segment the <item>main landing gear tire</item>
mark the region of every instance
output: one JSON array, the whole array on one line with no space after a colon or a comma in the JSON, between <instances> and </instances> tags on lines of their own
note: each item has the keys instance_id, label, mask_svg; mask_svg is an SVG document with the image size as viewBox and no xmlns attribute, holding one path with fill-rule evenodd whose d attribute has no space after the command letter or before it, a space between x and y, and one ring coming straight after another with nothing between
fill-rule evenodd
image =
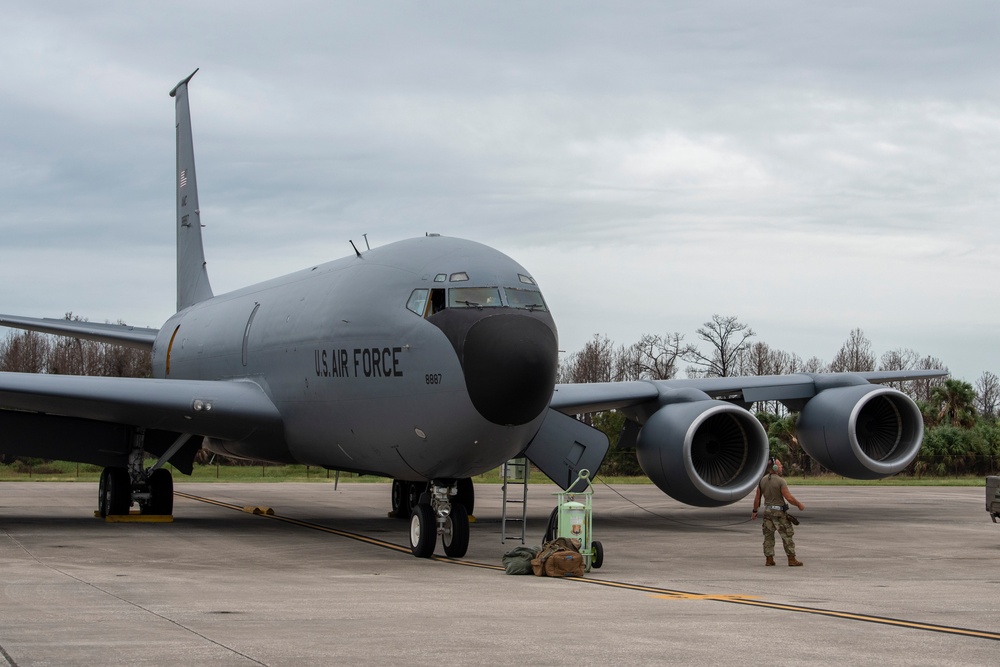
<instances>
[{"instance_id":1,"label":"main landing gear tire","mask_svg":"<svg viewBox=\"0 0 1000 667\"><path fill-rule=\"evenodd\" d=\"M429 558L433 553L436 542L437 532L437 526L435 514L430 505L425 502L414 505L411 517L410 532L410 539L411 553L418 558Z\"/></svg>"},{"instance_id":2,"label":"main landing gear tire","mask_svg":"<svg viewBox=\"0 0 1000 667\"><path fill-rule=\"evenodd\" d=\"M423 482L404 482L406 490L405 497L406 501L404 518L411 516L414 508L421 502L425 502L429 503L429 500L422 500L422 496L428 489L427 483Z\"/></svg>"},{"instance_id":3,"label":"main landing gear tire","mask_svg":"<svg viewBox=\"0 0 1000 667\"><path fill-rule=\"evenodd\" d=\"M449 516L445 519L442 540L442 544L446 555L452 558L461 558L467 553L470 535L468 514L464 506L457 502L453 502Z\"/></svg>"},{"instance_id":4,"label":"main landing gear tire","mask_svg":"<svg viewBox=\"0 0 1000 667\"><path fill-rule=\"evenodd\" d=\"M104 468L101 474L99 485L99 501L98 505L99 513L102 518L111 515L127 515L131 506L131 484L128 472L122 468Z\"/></svg>"},{"instance_id":5,"label":"main landing gear tire","mask_svg":"<svg viewBox=\"0 0 1000 667\"><path fill-rule=\"evenodd\" d=\"M141 508L141 513L151 515L172 515L173 499L173 486L172 475L168 470L161 468L150 475L147 483L151 497L147 504Z\"/></svg>"},{"instance_id":6,"label":"main landing gear tire","mask_svg":"<svg viewBox=\"0 0 1000 667\"><path fill-rule=\"evenodd\" d=\"M398 518L408 518L409 514L406 507L407 483L394 479L391 488L391 509L392 515Z\"/></svg>"},{"instance_id":7,"label":"main landing gear tire","mask_svg":"<svg viewBox=\"0 0 1000 667\"><path fill-rule=\"evenodd\" d=\"M452 499L453 504L456 503L463 505L466 511L468 516L474 515L474 508L475 498L473 481L469 478L462 478L457 480L457 493Z\"/></svg>"}]
</instances>

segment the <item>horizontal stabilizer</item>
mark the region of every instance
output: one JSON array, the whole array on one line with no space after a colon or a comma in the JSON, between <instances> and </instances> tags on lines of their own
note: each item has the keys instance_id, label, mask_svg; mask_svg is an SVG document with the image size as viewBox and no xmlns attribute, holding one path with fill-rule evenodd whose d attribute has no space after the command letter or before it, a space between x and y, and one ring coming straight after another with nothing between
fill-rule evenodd
<instances>
[{"instance_id":1,"label":"horizontal stabilizer","mask_svg":"<svg viewBox=\"0 0 1000 667\"><path fill-rule=\"evenodd\" d=\"M158 329L145 328L114 324L99 324L75 320L48 318L33 318L5 315L0 315L0 325L20 329L99 342L115 344L146 350L152 349Z\"/></svg>"}]
</instances>

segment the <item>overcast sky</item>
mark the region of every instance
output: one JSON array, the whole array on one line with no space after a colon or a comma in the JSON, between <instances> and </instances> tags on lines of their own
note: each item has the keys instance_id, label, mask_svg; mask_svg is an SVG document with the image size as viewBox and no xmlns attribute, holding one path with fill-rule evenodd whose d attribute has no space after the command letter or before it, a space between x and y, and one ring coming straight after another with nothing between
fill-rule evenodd
<instances>
[{"instance_id":1,"label":"overcast sky","mask_svg":"<svg viewBox=\"0 0 1000 667\"><path fill-rule=\"evenodd\" d=\"M486 242L516 259L537 277L559 327L561 350L577 351L596 333L625 345L645 334L678 332L694 343L696 329L715 314L738 316L772 347L829 362L854 328L862 328L877 354L901 347L940 358L957 377L973 382L986 370L1000 374L1000 225L1000 3L992 2L528 2L48 2L5 3L0 75L0 312L49 318L71 311L89 319L158 327L174 312L174 106L168 91L198 66L190 90L204 234L213 288L219 293L348 254L366 232L372 246L433 232Z\"/></svg>"}]
</instances>

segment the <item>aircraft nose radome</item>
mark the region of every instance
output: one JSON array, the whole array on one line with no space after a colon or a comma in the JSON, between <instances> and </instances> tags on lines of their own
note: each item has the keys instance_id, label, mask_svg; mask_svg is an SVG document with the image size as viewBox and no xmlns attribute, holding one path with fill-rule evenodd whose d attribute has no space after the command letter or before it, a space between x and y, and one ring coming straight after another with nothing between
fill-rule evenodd
<instances>
[{"instance_id":1,"label":"aircraft nose radome","mask_svg":"<svg viewBox=\"0 0 1000 667\"><path fill-rule=\"evenodd\" d=\"M554 386L557 367L557 342L553 330L543 322L531 317L516 315L498 315L482 318L471 326L464 341L462 363L465 378L470 397L477 410L492 423L518 425L528 423L537 417L549 404Z\"/></svg>"}]
</instances>

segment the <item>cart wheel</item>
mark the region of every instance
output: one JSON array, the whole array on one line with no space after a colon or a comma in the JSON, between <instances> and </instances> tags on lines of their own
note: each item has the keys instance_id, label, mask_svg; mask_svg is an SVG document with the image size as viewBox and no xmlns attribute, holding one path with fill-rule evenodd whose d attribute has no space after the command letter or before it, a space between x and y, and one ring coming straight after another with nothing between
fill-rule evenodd
<instances>
[{"instance_id":1,"label":"cart wheel","mask_svg":"<svg viewBox=\"0 0 1000 667\"><path fill-rule=\"evenodd\" d=\"M558 528L558 507L556 507L551 512L543 539L543 544L555 539Z\"/></svg>"},{"instance_id":2,"label":"cart wheel","mask_svg":"<svg viewBox=\"0 0 1000 667\"><path fill-rule=\"evenodd\" d=\"M601 568L603 563L604 555L603 544L599 541L593 541L592 543L593 555L591 564L593 568Z\"/></svg>"}]
</instances>

